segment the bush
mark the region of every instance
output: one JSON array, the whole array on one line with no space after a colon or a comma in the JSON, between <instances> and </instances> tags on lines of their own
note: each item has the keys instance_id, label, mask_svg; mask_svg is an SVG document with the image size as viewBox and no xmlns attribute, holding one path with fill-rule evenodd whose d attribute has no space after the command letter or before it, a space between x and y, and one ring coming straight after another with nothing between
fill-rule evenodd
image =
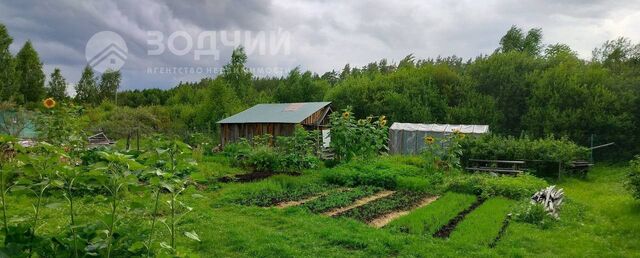
<instances>
[{"instance_id":1,"label":"bush","mask_svg":"<svg viewBox=\"0 0 640 258\"><path fill-rule=\"evenodd\" d=\"M584 159L588 159L588 149L578 145L566 138L562 138L558 139L551 137L540 139L533 139L526 137L519 138L509 137L503 137L492 135L477 137L468 137L462 141L463 155L466 160L470 158L500 160L537 160L559 162L566 164L574 160Z\"/></svg>"},{"instance_id":2,"label":"bush","mask_svg":"<svg viewBox=\"0 0 640 258\"><path fill-rule=\"evenodd\" d=\"M640 200L640 155L638 155L631 161L630 162L630 170L626 177L625 186L632 194L634 198Z\"/></svg>"},{"instance_id":3,"label":"bush","mask_svg":"<svg viewBox=\"0 0 640 258\"><path fill-rule=\"evenodd\" d=\"M321 172L324 180L329 183L351 187L357 186L368 185L392 189L398 189L434 193L439 192L444 179L444 173L436 171L431 171L415 165L422 165L424 162L417 162L415 158L403 158L395 156L388 156L379 158L375 160L363 160L357 159L350 162L331 169L326 169Z\"/></svg>"},{"instance_id":4,"label":"bush","mask_svg":"<svg viewBox=\"0 0 640 258\"><path fill-rule=\"evenodd\" d=\"M542 204L538 203L532 203L528 202L519 206L516 210L514 216L514 220L520 222L536 225L542 228L547 228L551 225L554 220L545 210Z\"/></svg>"},{"instance_id":5,"label":"bush","mask_svg":"<svg viewBox=\"0 0 640 258\"><path fill-rule=\"evenodd\" d=\"M540 189L546 187L547 183L542 179L527 174L515 177L499 176L494 176L487 174L477 174L469 175L466 174L450 177L448 183L448 189L457 192L479 195L485 198L493 196L502 196L516 200L528 198Z\"/></svg>"},{"instance_id":6,"label":"bush","mask_svg":"<svg viewBox=\"0 0 640 258\"><path fill-rule=\"evenodd\" d=\"M315 152L316 141L318 136L316 132L309 132L301 127L296 127L294 134L290 137L277 137L275 146L271 144L271 135L255 136L250 144L245 138L239 141L225 146L224 155L233 159L233 165L250 169L260 172L297 172L301 170L316 167L320 161L314 154Z\"/></svg>"}]
</instances>

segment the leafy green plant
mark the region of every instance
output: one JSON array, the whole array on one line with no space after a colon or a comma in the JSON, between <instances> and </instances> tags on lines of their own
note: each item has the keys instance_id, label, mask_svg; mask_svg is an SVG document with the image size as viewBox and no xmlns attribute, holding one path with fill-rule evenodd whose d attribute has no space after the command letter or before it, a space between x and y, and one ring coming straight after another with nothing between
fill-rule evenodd
<instances>
[{"instance_id":1,"label":"leafy green plant","mask_svg":"<svg viewBox=\"0 0 640 258\"><path fill-rule=\"evenodd\" d=\"M547 183L542 179L527 174L515 177L498 177L485 174L474 174L470 175L466 174L461 174L446 178L446 187L450 190L458 192L479 195L484 198L488 198L494 196L501 196L517 200L529 198L540 189L546 187Z\"/></svg>"},{"instance_id":2,"label":"leafy green plant","mask_svg":"<svg viewBox=\"0 0 640 258\"><path fill-rule=\"evenodd\" d=\"M515 221L537 225L541 228L547 228L556 220L545 210L543 205L539 203L533 203L527 202L522 204L517 207L514 213L514 217Z\"/></svg>"},{"instance_id":3,"label":"leafy green plant","mask_svg":"<svg viewBox=\"0 0 640 258\"><path fill-rule=\"evenodd\" d=\"M121 193L126 187L137 183L137 178L133 175L133 171L145 168L129 156L116 152L111 153L107 152L100 152L99 155L105 160L95 165L93 176L100 179L99 180L110 194L110 212L103 222L107 227L107 234L104 245L94 245L106 248L106 257L110 257L112 249L116 224L119 219L118 209L120 201Z\"/></svg>"},{"instance_id":4,"label":"leafy green plant","mask_svg":"<svg viewBox=\"0 0 640 258\"><path fill-rule=\"evenodd\" d=\"M330 135L331 139L331 147L335 154L335 158L339 161L348 161L354 157L370 157L387 150L388 129L387 124L387 120L385 116L381 116L375 119L371 115L365 119L356 120L350 106L341 112L335 112L330 115L331 127Z\"/></svg>"},{"instance_id":5,"label":"leafy green plant","mask_svg":"<svg viewBox=\"0 0 640 258\"><path fill-rule=\"evenodd\" d=\"M442 169L446 170L457 169L461 168L462 147L460 141L464 139L466 136L458 131L455 131L442 139L437 139L431 136L427 136L423 139L425 143L425 147L420 154L426 159L425 167L430 170Z\"/></svg>"},{"instance_id":6,"label":"leafy green plant","mask_svg":"<svg viewBox=\"0 0 640 258\"><path fill-rule=\"evenodd\" d=\"M631 192L633 197L636 199L640 200L640 155L634 157L634 159L630 161L630 167L624 183L625 187Z\"/></svg>"}]
</instances>

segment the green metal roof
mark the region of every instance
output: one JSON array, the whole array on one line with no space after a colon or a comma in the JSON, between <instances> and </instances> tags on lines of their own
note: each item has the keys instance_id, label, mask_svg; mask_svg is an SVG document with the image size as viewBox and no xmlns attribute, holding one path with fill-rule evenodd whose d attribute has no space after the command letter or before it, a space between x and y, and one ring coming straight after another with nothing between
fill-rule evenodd
<instances>
[{"instance_id":1,"label":"green metal roof","mask_svg":"<svg viewBox=\"0 0 640 258\"><path fill-rule=\"evenodd\" d=\"M234 123L299 123L319 110L330 104L332 102L305 102L303 103L287 103L265 104L259 104L232 116L219 121L217 123L225 124Z\"/></svg>"}]
</instances>

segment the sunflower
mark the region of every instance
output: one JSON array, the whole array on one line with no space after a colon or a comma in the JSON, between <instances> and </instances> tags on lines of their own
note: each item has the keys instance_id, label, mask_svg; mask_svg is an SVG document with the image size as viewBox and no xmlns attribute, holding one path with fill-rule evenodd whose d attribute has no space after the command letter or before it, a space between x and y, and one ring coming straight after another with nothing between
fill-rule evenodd
<instances>
[{"instance_id":1,"label":"sunflower","mask_svg":"<svg viewBox=\"0 0 640 258\"><path fill-rule=\"evenodd\" d=\"M350 112L346 111L342 113L342 115L344 119L348 119L350 116Z\"/></svg>"},{"instance_id":2,"label":"sunflower","mask_svg":"<svg viewBox=\"0 0 640 258\"><path fill-rule=\"evenodd\" d=\"M43 105L48 109L54 108L56 104L55 100L52 98L48 98L43 101Z\"/></svg>"},{"instance_id":3,"label":"sunflower","mask_svg":"<svg viewBox=\"0 0 640 258\"><path fill-rule=\"evenodd\" d=\"M387 120L381 120L380 123L381 126L385 126L387 122Z\"/></svg>"},{"instance_id":4,"label":"sunflower","mask_svg":"<svg viewBox=\"0 0 640 258\"><path fill-rule=\"evenodd\" d=\"M434 143L435 141L435 139L434 138L430 136L426 136L424 139L425 144L429 144L430 145Z\"/></svg>"},{"instance_id":5,"label":"sunflower","mask_svg":"<svg viewBox=\"0 0 640 258\"><path fill-rule=\"evenodd\" d=\"M464 139L466 135L461 133L457 136L461 139Z\"/></svg>"}]
</instances>

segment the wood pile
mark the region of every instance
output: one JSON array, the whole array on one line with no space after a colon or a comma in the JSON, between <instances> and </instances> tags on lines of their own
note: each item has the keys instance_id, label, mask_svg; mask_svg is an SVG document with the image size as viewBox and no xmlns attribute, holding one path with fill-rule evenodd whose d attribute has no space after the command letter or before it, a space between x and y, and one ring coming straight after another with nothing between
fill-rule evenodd
<instances>
[{"instance_id":1,"label":"wood pile","mask_svg":"<svg viewBox=\"0 0 640 258\"><path fill-rule=\"evenodd\" d=\"M558 212L559 212L559 208L562 204L564 196L564 192L563 189L556 189L556 185L553 185L539 191L532 196L531 201L533 204L538 203L542 204L545 210L548 214L557 219L559 217Z\"/></svg>"}]
</instances>

